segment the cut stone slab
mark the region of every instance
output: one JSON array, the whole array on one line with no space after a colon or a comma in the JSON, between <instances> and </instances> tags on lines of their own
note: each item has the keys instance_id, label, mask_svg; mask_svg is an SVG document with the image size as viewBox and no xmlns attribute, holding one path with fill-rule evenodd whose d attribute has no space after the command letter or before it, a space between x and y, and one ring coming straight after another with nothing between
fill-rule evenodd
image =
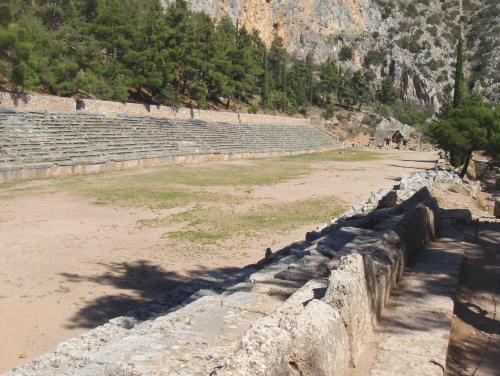
<instances>
[{"instance_id":1,"label":"cut stone slab","mask_svg":"<svg viewBox=\"0 0 500 376\"><path fill-rule=\"evenodd\" d=\"M338 310L345 326L347 332L349 343L350 362L352 366L356 366L356 362L363 350L365 344L371 340L372 334L372 308L370 303L365 275L365 270L363 258L360 254L354 254L342 257L339 265L337 269L332 270L329 280L329 284L325 296L323 300L334 308Z\"/></svg>"}]
</instances>

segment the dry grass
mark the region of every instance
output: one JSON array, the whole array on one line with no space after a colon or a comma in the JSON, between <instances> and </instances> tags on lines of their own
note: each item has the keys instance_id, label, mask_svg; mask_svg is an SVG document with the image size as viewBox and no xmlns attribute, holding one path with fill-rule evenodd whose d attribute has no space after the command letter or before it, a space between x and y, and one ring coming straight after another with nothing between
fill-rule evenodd
<instances>
[{"instance_id":1,"label":"dry grass","mask_svg":"<svg viewBox=\"0 0 500 376\"><path fill-rule=\"evenodd\" d=\"M164 225L168 223L182 223L184 227L180 230L164 234L171 239L203 243L215 243L229 239L234 236L254 237L263 232L282 232L308 224L322 223L341 213L345 209L345 205L336 196L328 196L295 201L288 203L282 203L259 205L245 211L240 211L229 208L218 209L214 207L193 209L161 219L156 222L150 222L149 225Z\"/></svg>"}]
</instances>

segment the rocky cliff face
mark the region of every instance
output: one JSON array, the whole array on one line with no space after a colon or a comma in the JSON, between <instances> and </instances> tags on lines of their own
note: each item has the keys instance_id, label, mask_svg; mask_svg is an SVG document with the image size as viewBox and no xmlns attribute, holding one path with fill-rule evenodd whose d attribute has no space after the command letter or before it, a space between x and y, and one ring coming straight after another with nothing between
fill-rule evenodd
<instances>
[{"instance_id":1,"label":"rocky cliff face","mask_svg":"<svg viewBox=\"0 0 500 376\"><path fill-rule=\"evenodd\" d=\"M343 45L352 46L354 54L352 62L344 63L356 69L364 65L366 55L373 51L382 52L385 56L382 62L370 64L380 78L392 74L406 97L439 108L450 85L454 70L454 52L456 39L460 30L460 18L462 10L458 0L423 1L411 0L187 0L193 10L202 11L217 19L228 17L235 23L248 29L258 31L262 39L269 45L275 36L282 37L289 52L298 57L303 57L312 50L318 61L337 56ZM490 0L479 0L478 3L486 3Z\"/></svg>"}]
</instances>

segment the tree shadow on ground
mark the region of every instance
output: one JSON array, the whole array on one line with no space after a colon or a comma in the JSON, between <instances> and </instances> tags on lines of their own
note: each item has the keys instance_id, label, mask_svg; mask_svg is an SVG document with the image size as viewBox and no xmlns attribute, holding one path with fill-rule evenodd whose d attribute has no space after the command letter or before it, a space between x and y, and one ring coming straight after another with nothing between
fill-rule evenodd
<instances>
[{"instance_id":1,"label":"tree shadow on ground","mask_svg":"<svg viewBox=\"0 0 500 376\"><path fill-rule=\"evenodd\" d=\"M500 223L484 223L479 225L478 237L478 241L468 243L468 250L467 250L461 277L461 298L480 294L487 302L491 302L493 307L498 304L498 299L500 296ZM500 333L500 312L493 312L470 301L464 301L461 299L457 301L455 309L455 314L462 320L477 329L485 333L499 335ZM474 230L470 227L462 229L469 239L474 239Z\"/></svg>"},{"instance_id":2,"label":"tree shadow on ground","mask_svg":"<svg viewBox=\"0 0 500 376\"><path fill-rule=\"evenodd\" d=\"M178 304L189 296L204 288L215 288L222 282L241 269L234 268L208 268L201 266L182 274L174 271L169 271L146 260L138 260L133 263L113 263L103 264L106 268L105 272L96 276L84 276L66 273L60 274L72 283L87 282L115 287L120 293L98 297L87 303L72 317L66 327L71 328L92 328L101 325L118 316L125 315L139 321L143 320L166 311Z\"/></svg>"},{"instance_id":3,"label":"tree shadow on ground","mask_svg":"<svg viewBox=\"0 0 500 376\"><path fill-rule=\"evenodd\" d=\"M448 351L446 375L491 375L499 373L498 358L500 351L500 314L498 306L500 299L500 223L480 223L477 241L469 241L462 270L460 284L460 290L455 304L453 328ZM475 239L475 230L473 226L463 226L460 230L471 240Z\"/></svg>"}]
</instances>

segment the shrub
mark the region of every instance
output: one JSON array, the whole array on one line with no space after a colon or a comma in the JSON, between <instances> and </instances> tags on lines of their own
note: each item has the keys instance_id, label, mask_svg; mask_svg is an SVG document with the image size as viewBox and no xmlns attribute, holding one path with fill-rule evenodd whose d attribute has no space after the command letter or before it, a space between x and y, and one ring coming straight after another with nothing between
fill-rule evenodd
<instances>
[{"instance_id":1,"label":"shrub","mask_svg":"<svg viewBox=\"0 0 500 376\"><path fill-rule=\"evenodd\" d=\"M258 104L252 104L248 109L248 113L255 114L257 114L259 109L259 108Z\"/></svg>"},{"instance_id":2,"label":"shrub","mask_svg":"<svg viewBox=\"0 0 500 376\"><path fill-rule=\"evenodd\" d=\"M444 66L444 62L441 60L437 60L433 58L428 62L427 67L432 71L436 71Z\"/></svg>"},{"instance_id":3,"label":"shrub","mask_svg":"<svg viewBox=\"0 0 500 376\"><path fill-rule=\"evenodd\" d=\"M399 24L399 32L402 33L409 32L411 29L411 23L406 21L401 21Z\"/></svg>"},{"instance_id":4,"label":"shrub","mask_svg":"<svg viewBox=\"0 0 500 376\"><path fill-rule=\"evenodd\" d=\"M413 17L417 14L417 10L415 4L412 2L407 5L404 15L409 18L412 17Z\"/></svg>"},{"instance_id":5,"label":"shrub","mask_svg":"<svg viewBox=\"0 0 500 376\"><path fill-rule=\"evenodd\" d=\"M373 50L375 49L368 51L364 58L364 64L366 67L373 66L381 65L384 61L385 63L386 56L385 52L381 50Z\"/></svg>"},{"instance_id":6,"label":"shrub","mask_svg":"<svg viewBox=\"0 0 500 376\"><path fill-rule=\"evenodd\" d=\"M438 36L437 35L438 30L436 26L434 25L432 26L430 26L426 28L427 32L434 37Z\"/></svg>"},{"instance_id":7,"label":"shrub","mask_svg":"<svg viewBox=\"0 0 500 376\"><path fill-rule=\"evenodd\" d=\"M352 60L353 56L353 51L351 47L347 45L344 45L341 49L339 53L339 60L342 61L348 61Z\"/></svg>"},{"instance_id":8,"label":"shrub","mask_svg":"<svg viewBox=\"0 0 500 376\"><path fill-rule=\"evenodd\" d=\"M439 74L437 78L435 79L439 82L443 82L448 80L449 76L449 72L445 69L443 69Z\"/></svg>"},{"instance_id":9,"label":"shrub","mask_svg":"<svg viewBox=\"0 0 500 376\"><path fill-rule=\"evenodd\" d=\"M374 112L387 119L391 117L392 115L391 109L388 106L379 104L374 107Z\"/></svg>"},{"instance_id":10,"label":"shrub","mask_svg":"<svg viewBox=\"0 0 500 376\"><path fill-rule=\"evenodd\" d=\"M382 8L381 15L384 20L385 20L391 16L392 14L392 12L393 6L387 4Z\"/></svg>"},{"instance_id":11,"label":"shrub","mask_svg":"<svg viewBox=\"0 0 500 376\"><path fill-rule=\"evenodd\" d=\"M336 109L334 104L329 104L325 109L322 114L323 119L327 120L333 118L335 115L335 111Z\"/></svg>"},{"instance_id":12,"label":"shrub","mask_svg":"<svg viewBox=\"0 0 500 376\"><path fill-rule=\"evenodd\" d=\"M441 17L442 17L440 13L438 12L437 12L427 17L426 22L427 24L432 25L438 24L441 23Z\"/></svg>"}]
</instances>

